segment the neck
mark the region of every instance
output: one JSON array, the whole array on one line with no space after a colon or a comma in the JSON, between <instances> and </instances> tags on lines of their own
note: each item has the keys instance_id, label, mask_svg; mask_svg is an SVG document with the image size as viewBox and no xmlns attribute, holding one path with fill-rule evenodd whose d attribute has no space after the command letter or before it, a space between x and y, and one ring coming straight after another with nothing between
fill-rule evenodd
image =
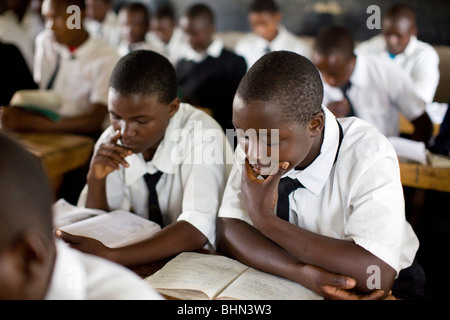
<instances>
[{"instance_id":1,"label":"neck","mask_svg":"<svg viewBox=\"0 0 450 320\"><path fill-rule=\"evenodd\" d=\"M74 40L69 43L65 44L70 48L77 48L83 44L85 42L86 42L89 36L88 32L86 30L82 29L78 32L81 34L77 37L74 37Z\"/></svg>"}]
</instances>

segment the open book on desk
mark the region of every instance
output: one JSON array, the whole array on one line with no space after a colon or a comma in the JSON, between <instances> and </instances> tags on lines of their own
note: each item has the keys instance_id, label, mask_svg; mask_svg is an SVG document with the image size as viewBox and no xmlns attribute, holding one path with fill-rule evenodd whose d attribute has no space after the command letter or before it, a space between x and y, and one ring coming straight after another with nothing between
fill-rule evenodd
<instances>
[{"instance_id":1,"label":"open book on desk","mask_svg":"<svg viewBox=\"0 0 450 320\"><path fill-rule=\"evenodd\" d=\"M98 240L107 246L113 248L121 247L147 239L160 230L160 226L156 223L141 217L128 211L118 210L107 212L101 210L78 207L71 205L63 199L59 199L53 206L54 227L72 234L90 237Z\"/></svg>"},{"instance_id":2,"label":"open book on desk","mask_svg":"<svg viewBox=\"0 0 450 320\"><path fill-rule=\"evenodd\" d=\"M251 268L233 259L224 256L191 252L183 252L170 261L160 270L144 279L162 294L169 297L186 300L319 300L324 299L312 291L295 282Z\"/></svg>"}]
</instances>

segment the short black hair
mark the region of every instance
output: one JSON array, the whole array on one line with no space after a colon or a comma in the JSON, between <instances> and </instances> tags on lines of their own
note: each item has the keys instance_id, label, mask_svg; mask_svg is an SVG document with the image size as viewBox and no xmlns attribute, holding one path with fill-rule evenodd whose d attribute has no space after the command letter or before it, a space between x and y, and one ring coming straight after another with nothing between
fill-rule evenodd
<instances>
[{"instance_id":1,"label":"short black hair","mask_svg":"<svg viewBox=\"0 0 450 320\"><path fill-rule=\"evenodd\" d=\"M354 38L350 31L347 28L339 26L327 26L322 28L318 34L314 46L314 50L318 53L325 56L329 56L334 54L339 53L343 54L345 58L350 58L354 56Z\"/></svg>"},{"instance_id":2,"label":"short black hair","mask_svg":"<svg viewBox=\"0 0 450 320\"><path fill-rule=\"evenodd\" d=\"M109 87L123 95L132 95L143 96L158 95L158 102L168 104L176 98L177 94L177 81L175 71L173 65L163 56L153 51L147 50L136 50L126 55L120 59L113 70L110 80Z\"/></svg>"},{"instance_id":3,"label":"short black hair","mask_svg":"<svg viewBox=\"0 0 450 320\"><path fill-rule=\"evenodd\" d=\"M279 6L272 0L255 0L250 4L249 8L249 12L256 12L258 13L265 12L273 14L280 11Z\"/></svg>"},{"instance_id":4,"label":"short black hair","mask_svg":"<svg viewBox=\"0 0 450 320\"><path fill-rule=\"evenodd\" d=\"M237 95L246 103L253 101L270 101L280 108L280 113L282 113L287 121L296 121L302 124L306 124L314 115L322 110L323 90L323 86L319 72L312 62L306 58L296 53L288 51L275 51L265 55L256 62L242 79L237 90Z\"/></svg>"},{"instance_id":5,"label":"short black hair","mask_svg":"<svg viewBox=\"0 0 450 320\"><path fill-rule=\"evenodd\" d=\"M177 20L176 19L175 11L173 7L170 3L163 3L156 9L155 16L154 14L155 19L162 19L167 18L173 21Z\"/></svg>"},{"instance_id":6,"label":"short black hair","mask_svg":"<svg viewBox=\"0 0 450 320\"><path fill-rule=\"evenodd\" d=\"M81 10L85 10L86 8L85 0L58 0L58 4L65 5L69 6L74 5L78 6L80 9Z\"/></svg>"},{"instance_id":7,"label":"short black hair","mask_svg":"<svg viewBox=\"0 0 450 320\"><path fill-rule=\"evenodd\" d=\"M416 15L414 10L413 7L407 4L395 4L389 8L384 17L384 19L388 18L394 21L394 22L403 18L407 18L414 24L412 25L416 25Z\"/></svg>"},{"instance_id":8,"label":"short black hair","mask_svg":"<svg viewBox=\"0 0 450 320\"><path fill-rule=\"evenodd\" d=\"M208 22L211 26L215 24L215 17L214 13L210 7L204 4L195 4L188 8L184 14L184 16L191 20L199 18L201 18Z\"/></svg>"},{"instance_id":9,"label":"short black hair","mask_svg":"<svg viewBox=\"0 0 450 320\"><path fill-rule=\"evenodd\" d=\"M129 12L141 12L144 16L145 20L150 21L151 17L151 12L147 6L142 3L138 2L131 2L123 5L120 10L126 10Z\"/></svg>"},{"instance_id":10,"label":"short black hair","mask_svg":"<svg viewBox=\"0 0 450 320\"><path fill-rule=\"evenodd\" d=\"M52 211L51 206L53 199L48 178L40 161L36 156L27 150L15 139L0 132L0 178L1 182L0 191L0 242L7 246L18 240L27 229L32 227L37 228L42 231L49 241L53 241L53 230Z\"/></svg>"}]
</instances>

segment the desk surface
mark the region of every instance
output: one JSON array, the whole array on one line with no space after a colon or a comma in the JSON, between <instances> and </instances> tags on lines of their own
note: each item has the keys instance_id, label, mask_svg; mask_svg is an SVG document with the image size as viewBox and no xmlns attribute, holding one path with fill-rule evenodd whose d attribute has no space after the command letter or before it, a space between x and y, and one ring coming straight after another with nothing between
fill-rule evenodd
<instances>
[{"instance_id":1,"label":"desk surface","mask_svg":"<svg viewBox=\"0 0 450 320\"><path fill-rule=\"evenodd\" d=\"M50 177L58 176L83 165L88 161L93 149L94 142L92 138L70 134L52 133L18 133L17 136L26 148L39 157L42 161Z\"/></svg>"},{"instance_id":2,"label":"desk surface","mask_svg":"<svg viewBox=\"0 0 450 320\"><path fill-rule=\"evenodd\" d=\"M30 151L40 158L49 178L56 195L64 174L75 169L79 168L88 163L92 153L94 144L94 140L88 137L63 133L14 133L13 135Z\"/></svg>"},{"instance_id":3,"label":"desk surface","mask_svg":"<svg viewBox=\"0 0 450 320\"><path fill-rule=\"evenodd\" d=\"M420 164L408 163L400 162L400 170L401 178L403 186L411 187L421 189L429 189L444 192L450 192L450 168L438 168Z\"/></svg>"}]
</instances>

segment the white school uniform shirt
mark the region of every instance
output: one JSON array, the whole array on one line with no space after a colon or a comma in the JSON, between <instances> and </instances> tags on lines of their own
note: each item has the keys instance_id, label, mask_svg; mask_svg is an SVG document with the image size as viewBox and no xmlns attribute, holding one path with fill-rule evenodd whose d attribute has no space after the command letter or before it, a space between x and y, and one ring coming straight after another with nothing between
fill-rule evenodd
<instances>
[{"instance_id":1,"label":"white school uniform shirt","mask_svg":"<svg viewBox=\"0 0 450 320\"><path fill-rule=\"evenodd\" d=\"M217 38L216 37L206 49L205 51L201 52L199 52L195 50L190 46L180 55L180 59L183 59L188 61L192 61L196 63L200 63L204 60L209 56L213 58L219 58L224 48L224 44L222 40Z\"/></svg>"},{"instance_id":2,"label":"white school uniform shirt","mask_svg":"<svg viewBox=\"0 0 450 320\"><path fill-rule=\"evenodd\" d=\"M386 136L399 136L398 113L402 113L409 121L413 121L425 112L426 104L424 100L420 97L416 90L412 80L406 72L392 62L372 55L358 54L356 60L355 68L350 78L351 86L347 93L350 99L356 116L368 122L376 127L380 132ZM338 88L332 87L324 81L324 99L323 103L325 106L334 101L339 101L343 99L343 92Z\"/></svg>"},{"instance_id":3,"label":"white school uniform shirt","mask_svg":"<svg viewBox=\"0 0 450 320\"><path fill-rule=\"evenodd\" d=\"M292 33L287 30L284 26L280 25L278 29L278 35L270 42L255 33L248 33L238 40L235 47L235 53L245 58L247 63L248 69L260 58L267 53L266 49L268 48L272 51L286 50L294 52L304 56L310 59L311 53L311 46Z\"/></svg>"},{"instance_id":4,"label":"white school uniform shirt","mask_svg":"<svg viewBox=\"0 0 450 320\"><path fill-rule=\"evenodd\" d=\"M22 54L31 72L33 71L34 64L35 38L43 29L43 23L37 15L30 10L27 10L21 22L20 23L17 16L13 11L9 10L0 15L0 39L4 42L11 43L18 47Z\"/></svg>"},{"instance_id":5,"label":"white school uniform shirt","mask_svg":"<svg viewBox=\"0 0 450 320\"><path fill-rule=\"evenodd\" d=\"M62 117L72 117L81 116L90 112L89 107L90 103L108 104L108 92L109 80L113 69L119 58L118 52L102 41L90 37L79 47L72 54L66 46L61 45L55 41L50 30L46 30L37 37L36 44L36 49L34 79L39 85L41 89L45 89L50 81L57 64L58 54L60 57L60 66L54 83L53 90L61 97L63 102L59 112Z\"/></svg>"},{"instance_id":6,"label":"white school uniform shirt","mask_svg":"<svg viewBox=\"0 0 450 320\"><path fill-rule=\"evenodd\" d=\"M408 44L403 52L391 58L388 52L385 39L383 35L378 35L368 40L363 42L357 47L356 52L377 55L387 60L391 60L407 72L411 76L416 87L416 90L427 103L432 103L438 86L440 77L439 66L439 57L435 49L429 44L422 41L418 40L416 36L411 36Z\"/></svg>"},{"instance_id":7,"label":"white school uniform shirt","mask_svg":"<svg viewBox=\"0 0 450 320\"><path fill-rule=\"evenodd\" d=\"M121 39L120 26L117 15L111 8L106 14L104 20L100 22L88 17L84 20L84 25L86 29L92 37L105 41L107 43L111 46L115 48L119 46Z\"/></svg>"},{"instance_id":8,"label":"white school uniform shirt","mask_svg":"<svg viewBox=\"0 0 450 320\"><path fill-rule=\"evenodd\" d=\"M147 41L143 41L130 44L126 41L122 40L118 48L118 53L121 57L133 51L142 50L148 50L157 52L161 54L157 49L148 42Z\"/></svg>"},{"instance_id":9,"label":"white school uniform shirt","mask_svg":"<svg viewBox=\"0 0 450 320\"><path fill-rule=\"evenodd\" d=\"M56 244L56 258L54 267L48 290L44 299L47 300L163 300L163 297L152 287L137 275L130 270L122 266L100 257L84 253L71 247L57 239Z\"/></svg>"},{"instance_id":10,"label":"white school uniform shirt","mask_svg":"<svg viewBox=\"0 0 450 320\"><path fill-rule=\"evenodd\" d=\"M354 117L339 119L343 130L343 138L336 161L334 163L339 143L339 128L335 116L325 108L325 125L323 143L318 157L304 170L292 170L283 175L298 180L306 187L298 189L289 195L290 223L312 232L337 239L352 241L364 248L388 264L398 272L411 265L419 245L418 240L411 227L405 218L403 191L400 179L398 160L395 152L390 142L372 126L366 122ZM230 174L219 213L219 217L241 219L252 225L251 220L241 200L241 184L242 164L246 155L239 145L236 150L235 164Z\"/></svg>"},{"instance_id":11,"label":"white school uniform shirt","mask_svg":"<svg viewBox=\"0 0 450 320\"><path fill-rule=\"evenodd\" d=\"M157 51L163 55L175 66L178 61L182 55L190 46L183 31L180 27L175 27L172 34L170 41L166 44L157 37L155 33L151 31L146 34L146 39Z\"/></svg>"},{"instance_id":12,"label":"white school uniform shirt","mask_svg":"<svg viewBox=\"0 0 450 320\"><path fill-rule=\"evenodd\" d=\"M141 154L133 154L125 159L129 164L129 168L122 168L109 174L106 179L107 200L110 210L121 209L134 212L144 218L148 218L148 188L142 176L147 173L154 174L158 170L163 172L156 188L164 226L168 225L175 221L182 220L189 222L207 237L209 243L206 247L214 250L216 241L216 218L225 185L233 160L233 152L221 128L214 119L205 113L187 104L181 103L178 111L170 120L164 138L159 145L151 161L146 162ZM96 149L104 142L108 141L115 134L111 126L102 135L97 142ZM84 187L78 203L79 207L85 205L88 185Z\"/></svg>"}]
</instances>

